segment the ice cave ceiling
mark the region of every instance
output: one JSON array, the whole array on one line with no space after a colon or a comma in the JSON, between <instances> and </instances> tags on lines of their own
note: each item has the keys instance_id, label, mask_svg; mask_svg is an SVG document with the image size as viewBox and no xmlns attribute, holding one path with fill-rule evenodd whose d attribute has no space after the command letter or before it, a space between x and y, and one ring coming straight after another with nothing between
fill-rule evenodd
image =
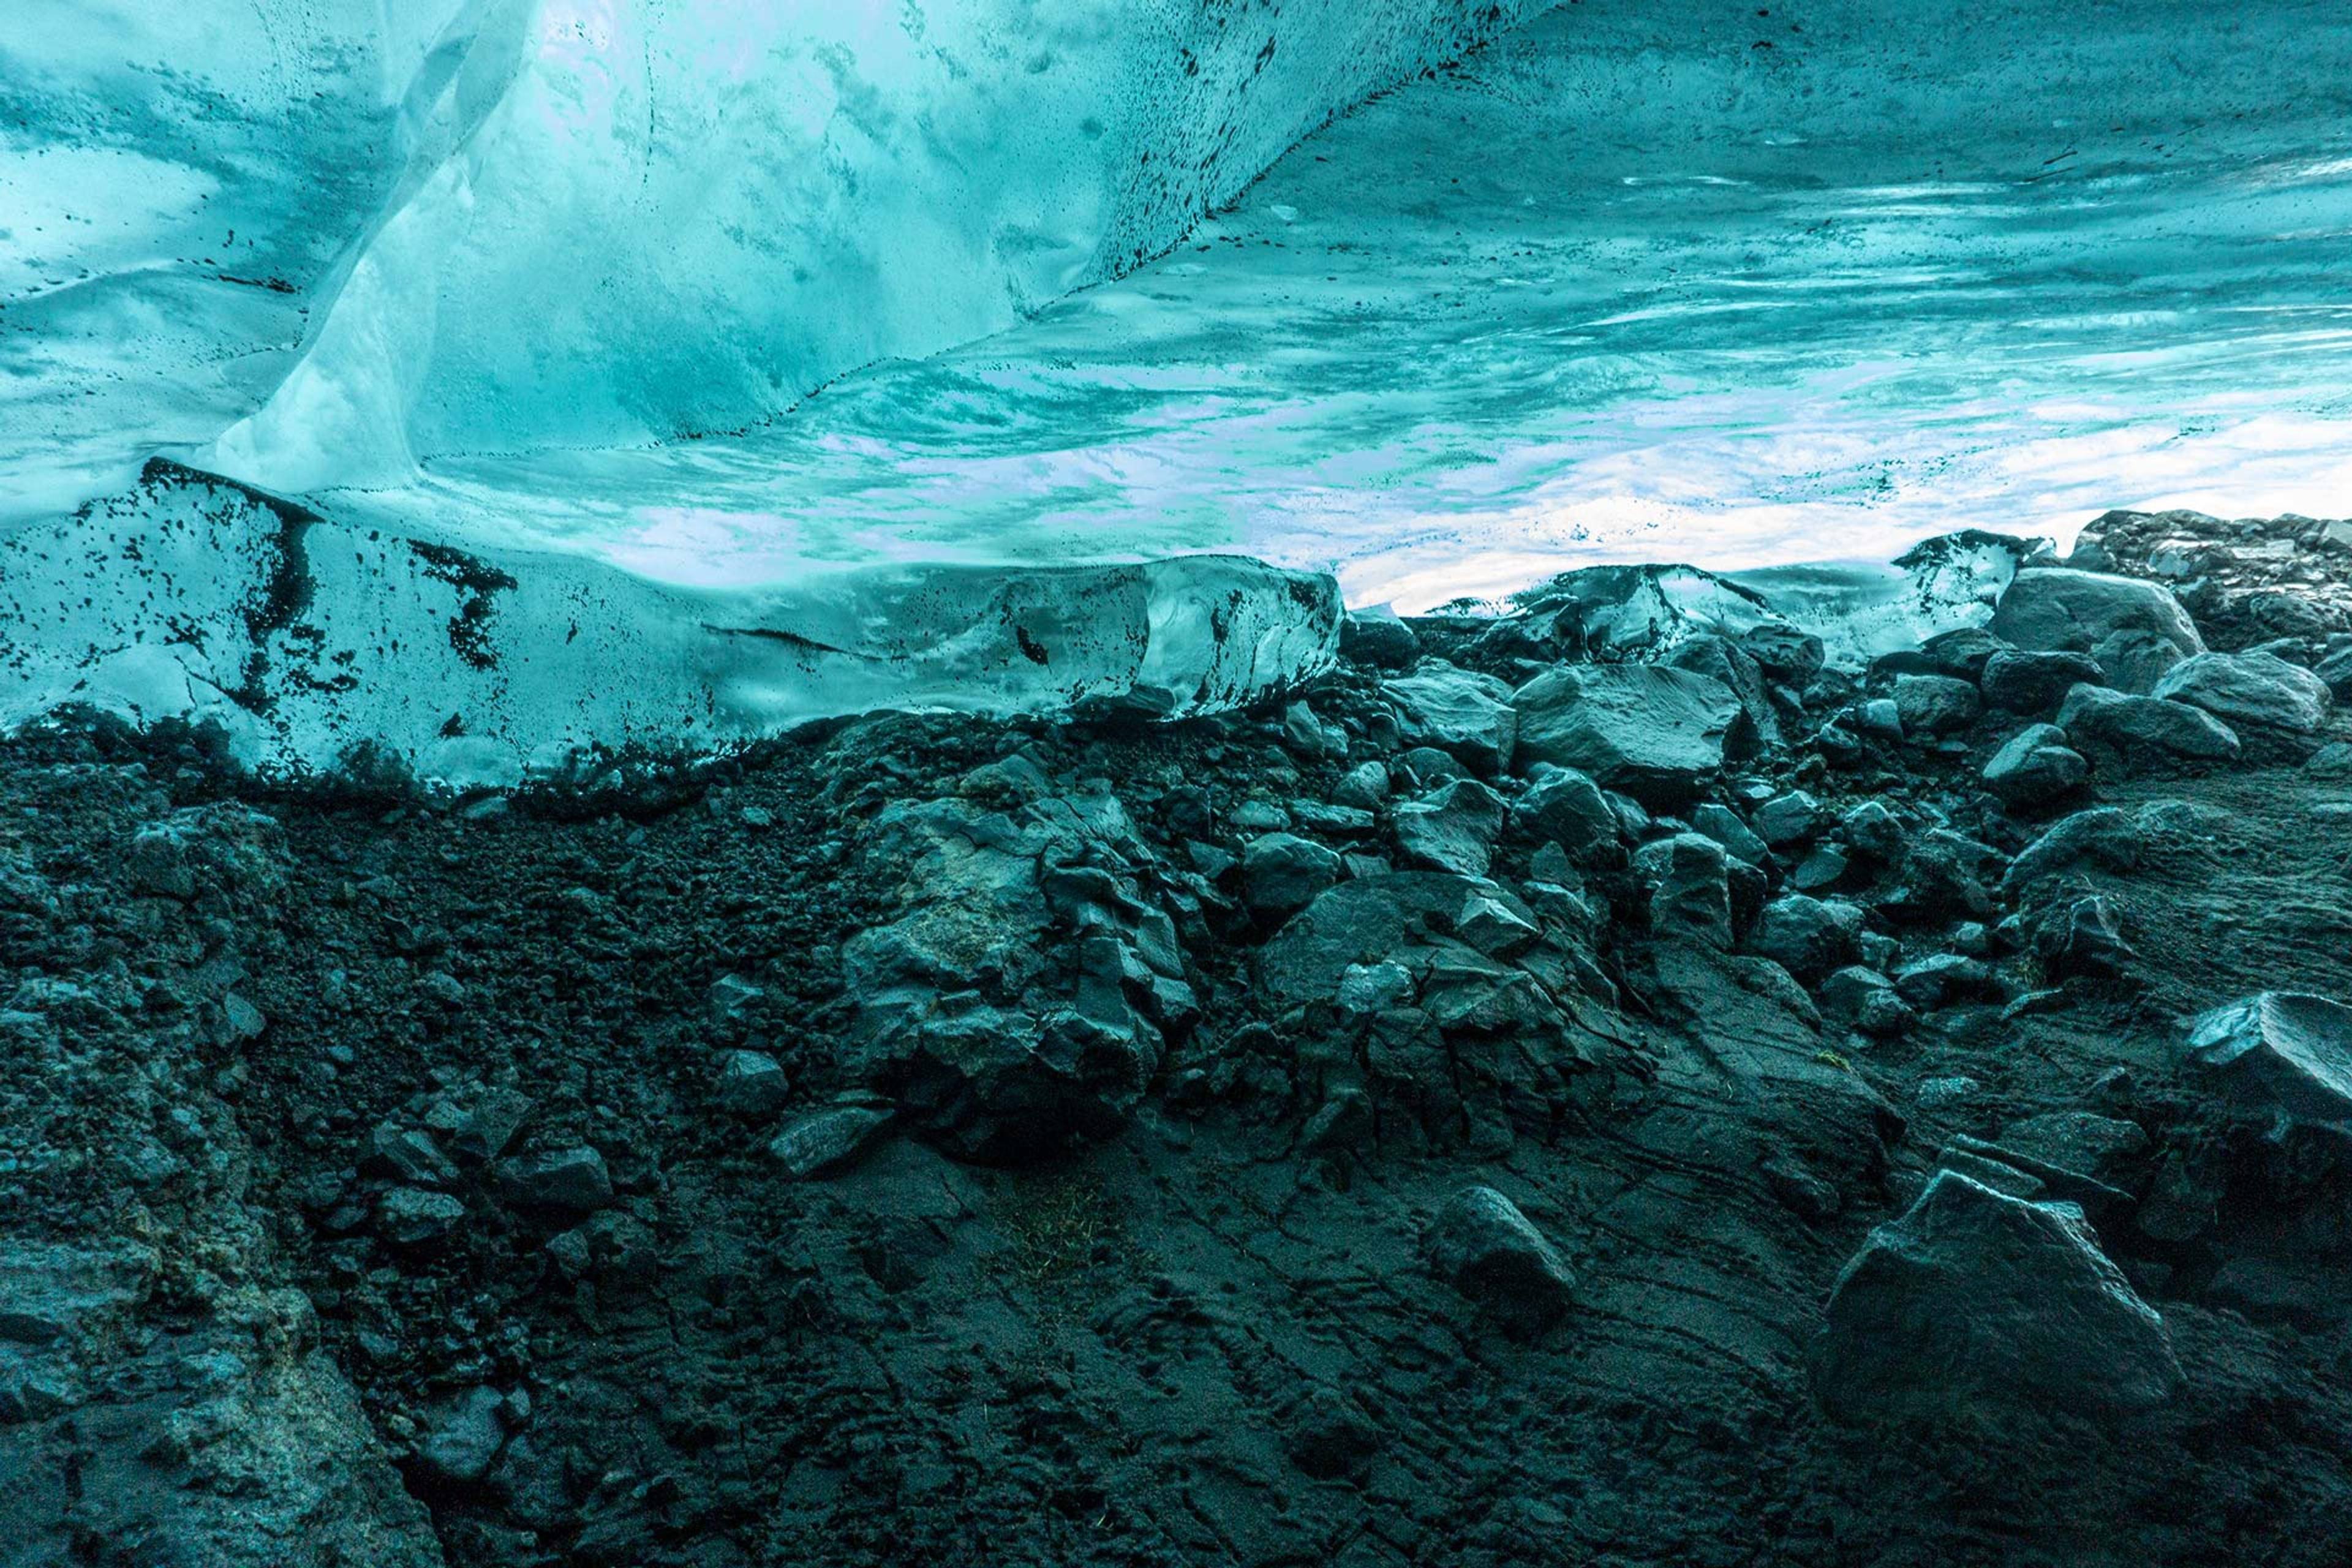
<instances>
[{"instance_id":1,"label":"ice cave ceiling","mask_svg":"<svg viewBox=\"0 0 2352 1568\"><path fill-rule=\"evenodd\" d=\"M2352 510L2352 23L2339 0L1989 0L1961 7L1850 0L16 0L0 45L0 529L45 527L127 487L155 455L255 484L352 530L592 563L654 594L802 591L830 570L1136 562L1220 551L1336 574L1349 602L1420 607L1598 560L1698 559L1719 566L1887 556L1907 541L1968 525L2063 535L2110 505L2192 504L2233 513Z\"/></svg>"}]
</instances>

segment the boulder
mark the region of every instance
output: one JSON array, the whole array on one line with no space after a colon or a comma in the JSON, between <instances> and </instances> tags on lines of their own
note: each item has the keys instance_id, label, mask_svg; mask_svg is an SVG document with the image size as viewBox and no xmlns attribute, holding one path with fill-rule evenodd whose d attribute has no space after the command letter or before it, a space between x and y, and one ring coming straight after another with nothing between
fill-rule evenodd
<instances>
[{"instance_id":1,"label":"boulder","mask_svg":"<svg viewBox=\"0 0 2352 1568\"><path fill-rule=\"evenodd\" d=\"M2070 815L2052 826L2014 858L2001 879L2001 897L2013 900L2036 881L2066 869L2087 858L2113 871L2128 871L2137 867L2141 836L2131 816L2116 807L2095 807Z\"/></svg>"},{"instance_id":2,"label":"boulder","mask_svg":"<svg viewBox=\"0 0 2352 1568\"><path fill-rule=\"evenodd\" d=\"M1504 821L1504 802L1492 789L1475 780L1461 780L1448 784L1423 799L1399 805L1391 816L1400 857L1407 865L1475 878L1486 875Z\"/></svg>"},{"instance_id":3,"label":"boulder","mask_svg":"<svg viewBox=\"0 0 2352 1568\"><path fill-rule=\"evenodd\" d=\"M2190 1023L2187 1060L2221 1082L2232 1099L2250 1110L2301 1123L2352 1128L2352 1007L2313 994L2265 992L2210 1011Z\"/></svg>"},{"instance_id":4,"label":"boulder","mask_svg":"<svg viewBox=\"0 0 2352 1568\"><path fill-rule=\"evenodd\" d=\"M1558 843L1572 858L1601 844L1615 842L1618 822L1600 787L1587 775L1573 769L1538 763L1533 781L1513 804L1511 813L1514 830L1533 840Z\"/></svg>"},{"instance_id":5,"label":"boulder","mask_svg":"<svg viewBox=\"0 0 2352 1568\"><path fill-rule=\"evenodd\" d=\"M1515 694L1520 757L1581 770L1604 788L1622 792L1647 805L1679 805L1718 774L1742 710L1737 696L1719 680L1686 670L1633 665L1564 666L1535 678Z\"/></svg>"},{"instance_id":6,"label":"boulder","mask_svg":"<svg viewBox=\"0 0 2352 1568\"><path fill-rule=\"evenodd\" d=\"M1779 963L1800 981L1812 986L1853 959L1864 916L1859 907L1840 901L1824 901L1797 892L1767 903L1748 942L1748 951Z\"/></svg>"},{"instance_id":7,"label":"boulder","mask_svg":"<svg viewBox=\"0 0 2352 1568\"><path fill-rule=\"evenodd\" d=\"M1281 917L1302 908L1339 879L1340 858L1327 847L1288 833L1272 833L1255 837L1244 847L1240 860L1244 899L1252 910L1263 915Z\"/></svg>"},{"instance_id":8,"label":"boulder","mask_svg":"<svg viewBox=\"0 0 2352 1568\"><path fill-rule=\"evenodd\" d=\"M2352 642L2348 642L2326 654L2313 668L2312 672L2336 700L2352 701Z\"/></svg>"},{"instance_id":9,"label":"boulder","mask_svg":"<svg viewBox=\"0 0 2352 1568\"><path fill-rule=\"evenodd\" d=\"M1819 986L1818 1001L1822 1016L1845 1024L1864 1035L1885 1038L1901 1034L1916 1021L1916 1016L1884 974L1862 965L1848 965L1831 973Z\"/></svg>"},{"instance_id":10,"label":"boulder","mask_svg":"<svg viewBox=\"0 0 2352 1568\"><path fill-rule=\"evenodd\" d=\"M1803 846L1818 834L1823 822L1823 811L1816 797L1804 790L1793 790L1770 797L1756 807L1750 817L1752 829L1773 850L1787 850Z\"/></svg>"},{"instance_id":11,"label":"boulder","mask_svg":"<svg viewBox=\"0 0 2352 1568\"><path fill-rule=\"evenodd\" d=\"M2187 659L2164 674L2152 695L2187 703L2233 727L2253 726L2308 734L2322 728L2334 698L2320 676L2266 652L2202 653Z\"/></svg>"},{"instance_id":12,"label":"boulder","mask_svg":"<svg viewBox=\"0 0 2352 1568\"><path fill-rule=\"evenodd\" d=\"M2087 654L2053 650L2005 650L1993 654L1986 662L1979 683L1983 700L1990 708L2028 715L2045 715L2053 711L2076 684L2101 684L2105 675L2097 662Z\"/></svg>"},{"instance_id":13,"label":"boulder","mask_svg":"<svg viewBox=\"0 0 2352 1568\"><path fill-rule=\"evenodd\" d=\"M2240 741L2233 731L2205 710L2179 702L2084 685L2074 688L2061 706L2056 723L2087 752L2126 768L2179 767L2232 761L2241 753Z\"/></svg>"},{"instance_id":14,"label":"boulder","mask_svg":"<svg viewBox=\"0 0 2352 1568\"><path fill-rule=\"evenodd\" d=\"M1707 801L1693 809L1690 819L1694 829L1721 845L1729 855L1749 865L1762 867L1771 859L1767 845L1737 814L1723 805Z\"/></svg>"},{"instance_id":15,"label":"boulder","mask_svg":"<svg viewBox=\"0 0 2352 1568\"><path fill-rule=\"evenodd\" d=\"M2045 567L2020 571L2002 595L1988 630L2022 650L2083 652L2096 660L2110 684L2130 693L2147 693L2167 670L2189 656L2204 651L2203 642L2189 615L2170 591L2150 581L2065 568Z\"/></svg>"},{"instance_id":16,"label":"boulder","mask_svg":"<svg viewBox=\"0 0 2352 1568\"><path fill-rule=\"evenodd\" d=\"M1661 936L1678 936L1727 951L1733 943L1728 867L1723 847L1703 835L1685 832L1643 845L1633 857L1633 870L1650 888L1649 907L1652 931Z\"/></svg>"},{"instance_id":17,"label":"boulder","mask_svg":"<svg viewBox=\"0 0 2352 1568\"><path fill-rule=\"evenodd\" d=\"M594 1149L583 1144L506 1160L497 1167L497 1187L501 1199L519 1207L568 1210L578 1213L590 1213L612 1202L613 1187L604 1157Z\"/></svg>"},{"instance_id":18,"label":"boulder","mask_svg":"<svg viewBox=\"0 0 2352 1568\"><path fill-rule=\"evenodd\" d=\"M1539 1333L1562 1316L1570 1305L1576 1280L1565 1260L1513 1202L1495 1188L1480 1185L1460 1190L1435 1212L1425 1229L1423 1245L1434 1273L1493 1315L1507 1330L1526 1338Z\"/></svg>"},{"instance_id":19,"label":"boulder","mask_svg":"<svg viewBox=\"0 0 2352 1568\"><path fill-rule=\"evenodd\" d=\"M2090 770L2087 760L2067 744L2068 737L2063 729L2046 723L2029 726L2011 738L1986 763L1980 777L1988 789L2011 809L2032 810L2077 792L2087 781Z\"/></svg>"},{"instance_id":20,"label":"boulder","mask_svg":"<svg viewBox=\"0 0 2352 1568\"><path fill-rule=\"evenodd\" d=\"M469 1485L482 1480L507 1438L501 1416L506 1399L495 1390L478 1385L452 1398L435 1414L415 1453L422 1468L445 1484Z\"/></svg>"},{"instance_id":21,"label":"boulder","mask_svg":"<svg viewBox=\"0 0 2352 1568\"><path fill-rule=\"evenodd\" d=\"M1982 709L1977 688L1968 680L1943 674L1906 674L1895 679L1893 696L1902 734L1915 739L1930 738L1963 731L1975 722Z\"/></svg>"},{"instance_id":22,"label":"boulder","mask_svg":"<svg viewBox=\"0 0 2352 1568\"><path fill-rule=\"evenodd\" d=\"M1427 745L1447 752L1481 775L1492 775L1508 766L1513 755L1517 719L1507 685L1491 677L1446 667L1385 682L1381 692L1397 719L1401 739L1408 745Z\"/></svg>"},{"instance_id":23,"label":"boulder","mask_svg":"<svg viewBox=\"0 0 2352 1568\"><path fill-rule=\"evenodd\" d=\"M790 1092L789 1079L780 1063L765 1052L740 1049L728 1052L721 1062L717 1083L717 1097L723 1107L735 1115L755 1120L768 1118L780 1110Z\"/></svg>"},{"instance_id":24,"label":"boulder","mask_svg":"<svg viewBox=\"0 0 2352 1568\"><path fill-rule=\"evenodd\" d=\"M767 1146L767 1152L793 1180L804 1180L845 1164L870 1145L891 1119L888 1112L877 1107L846 1103L814 1111L797 1118L780 1130Z\"/></svg>"},{"instance_id":25,"label":"boulder","mask_svg":"<svg viewBox=\"0 0 2352 1568\"><path fill-rule=\"evenodd\" d=\"M2116 1414L2146 1410L2172 1399L2184 1381L2164 1324L2105 1254L2076 1205L2019 1199L1949 1169L1939 1172L1904 1216L1875 1230L1837 1279L1812 1363L1814 1385L1825 1409L1840 1419L1856 1421L1890 1416L1942 1420L1980 1410L2053 1408Z\"/></svg>"}]
</instances>

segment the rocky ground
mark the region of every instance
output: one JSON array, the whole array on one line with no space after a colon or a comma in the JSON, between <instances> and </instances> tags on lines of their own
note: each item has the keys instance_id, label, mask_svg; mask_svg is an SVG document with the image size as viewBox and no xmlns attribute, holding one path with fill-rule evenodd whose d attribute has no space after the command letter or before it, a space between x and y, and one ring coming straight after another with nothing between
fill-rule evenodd
<instances>
[{"instance_id":1,"label":"rocky ground","mask_svg":"<svg viewBox=\"0 0 2352 1568\"><path fill-rule=\"evenodd\" d=\"M697 764L631 760L512 796L431 799L380 759L298 786L240 776L208 736L61 715L0 752L0 1559L104 1564L2339 1564L2352 1560L2352 525L2116 514L2009 587L1990 625L1839 672L1789 626L1598 616L1576 586L1507 620L1351 621L1338 669L1265 710L1190 723L877 716Z\"/></svg>"}]
</instances>

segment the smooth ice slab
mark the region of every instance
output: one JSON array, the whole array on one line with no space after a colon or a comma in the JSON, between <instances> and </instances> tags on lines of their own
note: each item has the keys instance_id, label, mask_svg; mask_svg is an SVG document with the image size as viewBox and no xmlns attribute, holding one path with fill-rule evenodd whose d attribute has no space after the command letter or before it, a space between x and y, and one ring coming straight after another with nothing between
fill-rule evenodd
<instances>
[{"instance_id":1,"label":"smooth ice slab","mask_svg":"<svg viewBox=\"0 0 2352 1568\"><path fill-rule=\"evenodd\" d=\"M159 460L133 488L69 520L0 531L0 626L42 628L41 636L0 637L0 731L65 704L82 704L150 721L169 717L223 723L244 761L280 770L324 767L363 742L387 745L428 778L461 786L510 784L596 750L697 751L772 735L809 719L893 707L991 712L1051 710L1098 700L1161 718L1222 710L1302 680L1328 666L1336 650L1340 607L1333 581L1227 556L1038 570L866 567L783 588L719 590L656 585L590 560L444 546L348 526L246 487Z\"/></svg>"}]
</instances>

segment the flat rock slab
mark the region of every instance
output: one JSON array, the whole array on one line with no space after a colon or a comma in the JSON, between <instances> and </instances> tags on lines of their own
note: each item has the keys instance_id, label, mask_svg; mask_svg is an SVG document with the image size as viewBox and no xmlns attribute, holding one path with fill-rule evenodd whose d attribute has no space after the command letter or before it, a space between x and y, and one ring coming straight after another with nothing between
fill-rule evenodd
<instances>
[{"instance_id":1,"label":"flat rock slab","mask_svg":"<svg viewBox=\"0 0 2352 1568\"><path fill-rule=\"evenodd\" d=\"M2007 1195L1955 1171L1945 1170L1901 1218L1876 1228L1837 1280L1814 1358L1814 1384L1825 1408L1839 1418L1943 1417L1981 1406L2008 1405L2125 1414L2162 1405L2178 1392L2183 1378L2164 1324L2105 1255L2079 1207Z\"/></svg>"},{"instance_id":2,"label":"flat rock slab","mask_svg":"<svg viewBox=\"0 0 2352 1568\"><path fill-rule=\"evenodd\" d=\"M1722 769L1727 739L1743 714L1738 697L1721 681L1689 670L1638 665L1564 666L1542 674L1518 689L1514 700L1518 718L1518 754L1523 762L1546 762L1582 771L1602 786L1633 796L1646 805L1671 805L1684 800Z\"/></svg>"},{"instance_id":3,"label":"flat rock slab","mask_svg":"<svg viewBox=\"0 0 2352 1568\"><path fill-rule=\"evenodd\" d=\"M2267 992L2212 1010L2191 1023L2188 1044L2190 1063L2221 1076L2236 1097L2252 1108L2281 1113L2297 1121L2352 1126L2352 1007L2310 994Z\"/></svg>"}]
</instances>

